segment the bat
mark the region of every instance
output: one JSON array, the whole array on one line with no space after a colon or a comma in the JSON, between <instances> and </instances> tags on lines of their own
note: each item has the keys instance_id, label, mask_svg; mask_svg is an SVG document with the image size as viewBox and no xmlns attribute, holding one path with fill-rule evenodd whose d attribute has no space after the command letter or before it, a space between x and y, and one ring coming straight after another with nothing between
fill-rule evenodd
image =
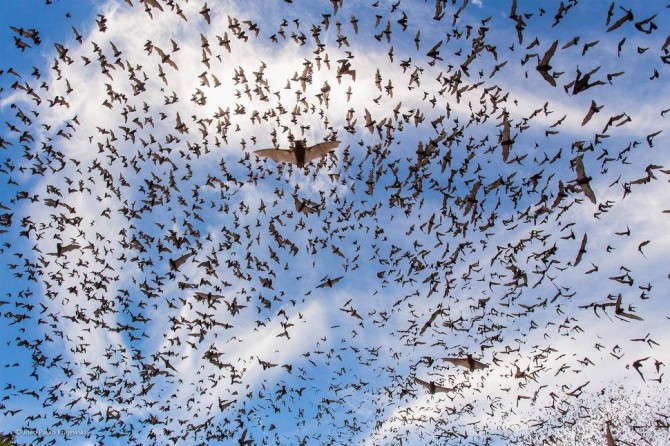
<instances>
[{"instance_id":1,"label":"bat","mask_svg":"<svg viewBox=\"0 0 670 446\"><path fill-rule=\"evenodd\" d=\"M556 83L555 79L549 74L549 70L552 68L550 64L551 59L555 52L559 41L554 41L550 48L547 51L537 65L536 69L549 84L555 87Z\"/></svg>"},{"instance_id":2,"label":"bat","mask_svg":"<svg viewBox=\"0 0 670 446\"><path fill-rule=\"evenodd\" d=\"M193 252L189 252L177 258L173 259L169 259L169 264L171 271L178 271L180 266L184 264L194 253Z\"/></svg>"},{"instance_id":3,"label":"bat","mask_svg":"<svg viewBox=\"0 0 670 446\"><path fill-rule=\"evenodd\" d=\"M254 152L256 155L269 158L277 162L282 162L296 164L298 168L302 168L311 161L322 157L339 146L340 141L331 141L320 143L310 147L305 147L305 141L299 140L295 142L293 149L288 150L278 149L262 149Z\"/></svg>"},{"instance_id":4,"label":"bat","mask_svg":"<svg viewBox=\"0 0 670 446\"><path fill-rule=\"evenodd\" d=\"M295 195L293 196L296 209L296 211L308 215L313 213L320 214L320 209L317 204L309 200L301 200Z\"/></svg>"},{"instance_id":5,"label":"bat","mask_svg":"<svg viewBox=\"0 0 670 446\"><path fill-rule=\"evenodd\" d=\"M573 266L577 266L581 261L583 254L586 253L587 235L588 234L584 234L579 250L574 263Z\"/></svg>"},{"instance_id":6,"label":"bat","mask_svg":"<svg viewBox=\"0 0 670 446\"><path fill-rule=\"evenodd\" d=\"M61 243L57 243L56 248L56 252L54 253L49 253L49 255L56 256L60 257L66 253L80 248L80 245L74 243L67 245L63 246Z\"/></svg>"},{"instance_id":7,"label":"bat","mask_svg":"<svg viewBox=\"0 0 670 446\"><path fill-rule=\"evenodd\" d=\"M503 129L499 139L503 150L503 162L507 163L510 151L515 140L511 138L510 129L510 124L507 113L503 113Z\"/></svg>"},{"instance_id":8,"label":"bat","mask_svg":"<svg viewBox=\"0 0 670 446\"><path fill-rule=\"evenodd\" d=\"M584 194L592 203L596 204L596 198L594 193L590 186L591 177L588 177L585 173L584 167L582 159L582 154L573 160L575 169L577 173L577 182L581 187Z\"/></svg>"},{"instance_id":9,"label":"bat","mask_svg":"<svg viewBox=\"0 0 670 446\"><path fill-rule=\"evenodd\" d=\"M340 281L343 277L344 276L337 277L332 279L327 276L325 277L327 278L322 279L322 283L317 286L317 288L323 288L328 287L332 288L334 284L335 284Z\"/></svg>"},{"instance_id":10,"label":"bat","mask_svg":"<svg viewBox=\"0 0 670 446\"><path fill-rule=\"evenodd\" d=\"M617 300L615 308L615 314L620 317L623 317L636 320L643 321L644 319L632 313L626 312L622 304L622 296L623 295L619 294Z\"/></svg>"},{"instance_id":11,"label":"bat","mask_svg":"<svg viewBox=\"0 0 670 446\"><path fill-rule=\"evenodd\" d=\"M455 388L449 388L437 385L436 385L434 381L427 382L422 380L418 378L415 378L415 381L426 388L430 394L433 394L441 392L445 393L452 392L456 390Z\"/></svg>"},{"instance_id":12,"label":"bat","mask_svg":"<svg viewBox=\"0 0 670 446\"><path fill-rule=\"evenodd\" d=\"M595 101L592 100L589 110L583 120L581 124L583 126L590 121L594 113L598 113L602 108L604 106L598 106Z\"/></svg>"},{"instance_id":13,"label":"bat","mask_svg":"<svg viewBox=\"0 0 670 446\"><path fill-rule=\"evenodd\" d=\"M431 324L434 322L437 317L444 314L444 310L441 308L434 312L428 320L423 326L419 334L423 335L428 328L430 328Z\"/></svg>"},{"instance_id":14,"label":"bat","mask_svg":"<svg viewBox=\"0 0 670 446\"><path fill-rule=\"evenodd\" d=\"M463 358L443 358L443 360L451 363L457 366L465 367L472 371L480 369L484 369L488 368L488 365L474 359L471 355L467 355L467 357Z\"/></svg>"}]
</instances>

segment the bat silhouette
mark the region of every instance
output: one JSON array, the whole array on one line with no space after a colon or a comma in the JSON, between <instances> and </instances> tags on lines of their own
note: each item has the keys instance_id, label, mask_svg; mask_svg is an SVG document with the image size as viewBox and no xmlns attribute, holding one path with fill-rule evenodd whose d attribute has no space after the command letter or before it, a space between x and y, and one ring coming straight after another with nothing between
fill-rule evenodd
<instances>
[{"instance_id":1,"label":"bat silhouette","mask_svg":"<svg viewBox=\"0 0 670 446\"><path fill-rule=\"evenodd\" d=\"M488 365L474 359L469 353L465 358L442 358L443 360L451 363L457 366L465 367L472 371L480 369L484 369L488 368Z\"/></svg>"},{"instance_id":2,"label":"bat silhouette","mask_svg":"<svg viewBox=\"0 0 670 446\"><path fill-rule=\"evenodd\" d=\"M60 257L66 253L80 248L80 245L73 243L66 245L62 245L61 243L57 243L56 248L56 252L54 253L48 253L49 255L56 256Z\"/></svg>"},{"instance_id":3,"label":"bat silhouette","mask_svg":"<svg viewBox=\"0 0 670 446\"><path fill-rule=\"evenodd\" d=\"M449 388L438 385L433 381L428 382L415 377L415 381L419 384L426 388L430 394L452 392L456 390L455 388Z\"/></svg>"},{"instance_id":4,"label":"bat silhouette","mask_svg":"<svg viewBox=\"0 0 670 446\"><path fill-rule=\"evenodd\" d=\"M301 140L297 140L294 144L294 148L289 150L277 149L263 149L253 152L259 156L270 158L277 162L283 162L296 164L298 168L302 168L311 161L322 157L333 150L339 145L340 141L331 141L320 143L310 147L305 147L305 142Z\"/></svg>"},{"instance_id":5,"label":"bat silhouette","mask_svg":"<svg viewBox=\"0 0 670 446\"><path fill-rule=\"evenodd\" d=\"M622 296L623 295L619 294L617 300L615 308L615 314L620 317L623 317L631 319L643 321L643 318L632 313L628 312L625 311L623 306L622 303Z\"/></svg>"},{"instance_id":6,"label":"bat silhouette","mask_svg":"<svg viewBox=\"0 0 670 446\"><path fill-rule=\"evenodd\" d=\"M554 41L550 48L547 51L537 65L536 69L549 84L555 87L556 85L556 81L549 73L552 67L550 64L551 59L555 52L559 41Z\"/></svg>"},{"instance_id":7,"label":"bat silhouette","mask_svg":"<svg viewBox=\"0 0 670 446\"><path fill-rule=\"evenodd\" d=\"M579 250L575 260L573 266L577 266L581 261L583 254L586 253L587 235L585 233L581 242Z\"/></svg>"},{"instance_id":8,"label":"bat silhouette","mask_svg":"<svg viewBox=\"0 0 670 446\"><path fill-rule=\"evenodd\" d=\"M503 162L507 163L510 151L515 140L511 138L510 129L510 123L508 118L508 114L505 112L503 115L503 129L501 134L499 138L503 151Z\"/></svg>"},{"instance_id":9,"label":"bat silhouette","mask_svg":"<svg viewBox=\"0 0 670 446\"><path fill-rule=\"evenodd\" d=\"M601 110L603 106L598 106L595 101L592 100L589 110L583 120L581 125L583 126L590 121L593 115Z\"/></svg>"},{"instance_id":10,"label":"bat silhouette","mask_svg":"<svg viewBox=\"0 0 670 446\"><path fill-rule=\"evenodd\" d=\"M577 182L581 187L584 194L592 203L596 204L596 198L594 193L590 186L591 177L588 177L585 172L583 163L582 158L582 154L573 160L574 164L577 174Z\"/></svg>"},{"instance_id":11,"label":"bat silhouette","mask_svg":"<svg viewBox=\"0 0 670 446\"><path fill-rule=\"evenodd\" d=\"M327 276L323 279L322 278L322 283L317 286L317 288L323 288L328 287L332 288L334 284L335 284L340 281L343 277L344 276L337 277L332 279Z\"/></svg>"},{"instance_id":12,"label":"bat silhouette","mask_svg":"<svg viewBox=\"0 0 670 446\"><path fill-rule=\"evenodd\" d=\"M184 264L194 253L193 252L189 252L177 258L172 259L168 259L171 271L178 271L180 266Z\"/></svg>"}]
</instances>

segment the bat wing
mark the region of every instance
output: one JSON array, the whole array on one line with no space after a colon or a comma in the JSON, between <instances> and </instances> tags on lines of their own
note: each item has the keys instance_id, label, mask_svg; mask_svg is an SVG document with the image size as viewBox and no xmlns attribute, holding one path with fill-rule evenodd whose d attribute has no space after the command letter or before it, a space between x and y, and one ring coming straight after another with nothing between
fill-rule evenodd
<instances>
[{"instance_id":1,"label":"bat wing","mask_svg":"<svg viewBox=\"0 0 670 446\"><path fill-rule=\"evenodd\" d=\"M225 296L218 294L207 293L201 292L196 292L195 294L194 292L194 297L199 301L209 300L213 301L217 301L223 299Z\"/></svg>"},{"instance_id":2,"label":"bat wing","mask_svg":"<svg viewBox=\"0 0 670 446\"><path fill-rule=\"evenodd\" d=\"M485 369L489 367L487 364L475 360L474 363L474 369L477 370Z\"/></svg>"},{"instance_id":3,"label":"bat wing","mask_svg":"<svg viewBox=\"0 0 670 446\"><path fill-rule=\"evenodd\" d=\"M305 150L305 164L306 164L313 160L318 159L322 157L336 148L337 148L341 141L330 141L317 144ZM293 156L294 160L295 158L294 154Z\"/></svg>"},{"instance_id":4,"label":"bat wing","mask_svg":"<svg viewBox=\"0 0 670 446\"><path fill-rule=\"evenodd\" d=\"M538 66L548 66L550 61L554 54L557 48L558 42L556 39L544 55Z\"/></svg>"},{"instance_id":5,"label":"bat wing","mask_svg":"<svg viewBox=\"0 0 670 446\"><path fill-rule=\"evenodd\" d=\"M175 259L170 259L169 262L172 270L178 270L181 265L185 263L188 259L190 257L194 254L192 253L187 253Z\"/></svg>"},{"instance_id":6,"label":"bat wing","mask_svg":"<svg viewBox=\"0 0 670 446\"><path fill-rule=\"evenodd\" d=\"M164 51L160 48L156 46L153 46L153 48L158 54L161 58L161 59L165 59L166 57L166 55Z\"/></svg>"},{"instance_id":7,"label":"bat wing","mask_svg":"<svg viewBox=\"0 0 670 446\"><path fill-rule=\"evenodd\" d=\"M254 152L257 156L269 158L277 162L283 162L288 163L297 164L297 160L295 154L292 150L284 150L271 148L269 149L264 149L258 150Z\"/></svg>"},{"instance_id":8,"label":"bat wing","mask_svg":"<svg viewBox=\"0 0 670 446\"><path fill-rule=\"evenodd\" d=\"M596 204L597 200L594 192L588 183L580 185L584 194L592 203Z\"/></svg>"},{"instance_id":9,"label":"bat wing","mask_svg":"<svg viewBox=\"0 0 670 446\"><path fill-rule=\"evenodd\" d=\"M582 256L586 251L585 246L586 248L587 240L587 234L584 234L578 253L573 266L576 266L581 262Z\"/></svg>"},{"instance_id":10,"label":"bat wing","mask_svg":"<svg viewBox=\"0 0 670 446\"><path fill-rule=\"evenodd\" d=\"M584 181L587 177L585 173L584 165L583 164L582 157L581 155L577 157L576 157L574 161L574 164L577 175L577 179L580 181Z\"/></svg>"},{"instance_id":11,"label":"bat wing","mask_svg":"<svg viewBox=\"0 0 670 446\"><path fill-rule=\"evenodd\" d=\"M444 310L440 309L439 309L433 313L426 323L425 323L420 331L420 335L423 335L427 329L428 329L438 316L442 314Z\"/></svg>"},{"instance_id":12,"label":"bat wing","mask_svg":"<svg viewBox=\"0 0 670 446\"><path fill-rule=\"evenodd\" d=\"M327 277L323 279L323 282L319 285L316 287L319 288L331 287L339 281L344 277L342 276L339 277L331 279Z\"/></svg>"},{"instance_id":13,"label":"bat wing","mask_svg":"<svg viewBox=\"0 0 670 446\"><path fill-rule=\"evenodd\" d=\"M631 313L627 313L623 311L620 312L616 314L619 316L624 317L631 319L642 321L645 320L639 316L636 315Z\"/></svg>"},{"instance_id":14,"label":"bat wing","mask_svg":"<svg viewBox=\"0 0 670 446\"><path fill-rule=\"evenodd\" d=\"M425 381L415 377L415 381L419 384L423 386L427 389L430 389L430 383L429 383Z\"/></svg>"},{"instance_id":15,"label":"bat wing","mask_svg":"<svg viewBox=\"0 0 670 446\"><path fill-rule=\"evenodd\" d=\"M503 129L501 134L500 141L503 151L503 162L507 162L512 144L511 136L510 131L510 124L506 114L503 120Z\"/></svg>"},{"instance_id":16,"label":"bat wing","mask_svg":"<svg viewBox=\"0 0 670 446\"><path fill-rule=\"evenodd\" d=\"M437 393L442 392L440 393L445 393L452 392L456 390L455 388L450 388L438 385L436 385L435 388L435 392Z\"/></svg>"},{"instance_id":17,"label":"bat wing","mask_svg":"<svg viewBox=\"0 0 670 446\"><path fill-rule=\"evenodd\" d=\"M607 446L615 446L616 444L615 440L611 431L609 423L607 423L606 428L606 436Z\"/></svg>"},{"instance_id":18,"label":"bat wing","mask_svg":"<svg viewBox=\"0 0 670 446\"><path fill-rule=\"evenodd\" d=\"M80 245L76 244L72 244L65 246L61 247L61 251L59 252L64 253L69 252L77 249L80 248Z\"/></svg>"},{"instance_id":19,"label":"bat wing","mask_svg":"<svg viewBox=\"0 0 670 446\"><path fill-rule=\"evenodd\" d=\"M596 108L597 106L593 99L590 107L588 111L581 124L581 126L583 126L590 121L592 117L597 110Z\"/></svg>"},{"instance_id":20,"label":"bat wing","mask_svg":"<svg viewBox=\"0 0 670 446\"><path fill-rule=\"evenodd\" d=\"M444 360L453 364L457 366L461 366L464 367L469 368L468 360L463 358L444 358Z\"/></svg>"},{"instance_id":21,"label":"bat wing","mask_svg":"<svg viewBox=\"0 0 670 446\"><path fill-rule=\"evenodd\" d=\"M545 80L551 85L554 87L556 87L556 82L554 78L546 71L540 71L540 73L544 80Z\"/></svg>"},{"instance_id":22,"label":"bat wing","mask_svg":"<svg viewBox=\"0 0 670 446\"><path fill-rule=\"evenodd\" d=\"M318 209L315 204L308 200L302 201L295 196L294 195L294 200L296 211L308 215L314 213L318 213Z\"/></svg>"}]
</instances>

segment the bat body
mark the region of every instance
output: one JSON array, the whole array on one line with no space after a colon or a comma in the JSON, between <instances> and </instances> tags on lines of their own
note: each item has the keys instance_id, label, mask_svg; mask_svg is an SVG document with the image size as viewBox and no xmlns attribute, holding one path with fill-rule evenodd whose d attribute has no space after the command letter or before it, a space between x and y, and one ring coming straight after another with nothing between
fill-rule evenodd
<instances>
[{"instance_id":1,"label":"bat body","mask_svg":"<svg viewBox=\"0 0 670 446\"><path fill-rule=\"evenodd\" d=\"M306 147L304 141L299 140L294 143L294 148L290 150L274 149L263 149L253 152L259 156L270 158L277 162L284 162L294 164L299 168L302 168L311 161L322 157L333 150L339 145L340 141L330 141L321 143L310 147Z\"/></svg>"}]
</instances>

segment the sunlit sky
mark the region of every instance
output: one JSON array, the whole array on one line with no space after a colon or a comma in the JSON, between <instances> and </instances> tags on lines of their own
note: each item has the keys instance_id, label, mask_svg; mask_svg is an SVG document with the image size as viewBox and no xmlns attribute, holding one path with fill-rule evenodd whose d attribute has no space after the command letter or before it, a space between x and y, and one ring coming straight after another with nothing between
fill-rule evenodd
<instances>
[{"instance_id":1,"label":"sunlit sky","mask_svg":"<svg viewBox=\"0 0 670 446\"><path fill-rule=\"evenodd\" d=\"M667 364L670 219L668 132L669 9L660 2L456 1L123 1L0 1L0 142L0 238L2 258L0 431L17 444L539 444L668 444ZM330 140L334 149L301 167L253 152L263 149L292 150L297 139L311 146Z\"/></svg>"}]
</instances>

